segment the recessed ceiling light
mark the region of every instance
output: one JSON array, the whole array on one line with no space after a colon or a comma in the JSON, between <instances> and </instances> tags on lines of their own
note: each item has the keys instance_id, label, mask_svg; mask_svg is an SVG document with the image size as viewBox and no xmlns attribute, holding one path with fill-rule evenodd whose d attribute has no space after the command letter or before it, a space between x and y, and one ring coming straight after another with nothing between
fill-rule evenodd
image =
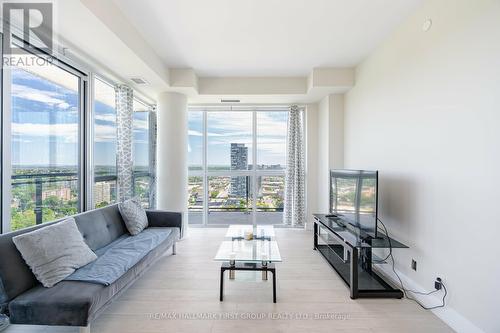
<instances>
[{"instance_id":1,"label":"recessed ceiling light","mask_svg":"<svg viewBox=\"0 0 500 333\"><path fill-rule=\"evenodd\" d=\"M422 26L422 30L425 32L429 31L432 26L432 21L431 19L427 19L426 22L425 20Z\"/></svg>"},{"instance_id":2,"label":"recessed ceiling light","mask_svg":"<svg viewBox=\"0 0 500 333\"><path fill-rule=\"evenodd\" d=\"M135 84L142 85L148 84L148 82L146 80L139 77L134 77L129 80L133 81Z\"/></svg>"}]
</instances>

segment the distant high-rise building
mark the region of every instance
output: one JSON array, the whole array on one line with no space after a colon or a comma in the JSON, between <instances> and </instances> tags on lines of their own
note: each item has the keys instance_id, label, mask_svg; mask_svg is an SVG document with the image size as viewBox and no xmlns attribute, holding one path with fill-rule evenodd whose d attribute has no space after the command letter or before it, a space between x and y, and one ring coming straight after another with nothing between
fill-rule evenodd
<instances>
[{"instance_id":1,"label":"distant high-rise building","mask_svg":"<svg viewBox=\"0 0 500 333\"><path fill-rule=\"evenodd\" d=\"M257 195L257 197L261 197L262 195L262 176L258 176L256 179L256 183L255 183Z\"/></svg>"},{"instance_id":2,"label":"distant high-rise building","mask_svg":"<svg viewBox=\"0 0 500 333\"><path fill-rule=\"evenodd\" d=\"M113 189L110 183L108 182L97 182L94 187L94 200L96 204L99 204L104 202L108 204L110 204L112 199L112 193Z\"/></svg>"},{"instance_id":3,"label":"distant high-rise building","mask_svg":"<svg viewBox=\"0 0 500 333\"><path fill-rule=\"evenodd\" d=\"M60 188L43 191L42 194L42 200L44 200L50 197L56 197L61 200L66 201L72 200L71 199L71 189L68 187L64 187Z\"/></svg>"},{"instance_id":4,"label":"distant high-rise building","mask_svg":"<svg viewBox=\"0 0 500 333\"><path fill-rule=\"evenodd\" d=\"M245 144L235 143L231 143L231 170L248 170L248 147L245 146Z\"/></svg>"},{"instance_id":5,"label":"distant high-rise building","mask_svg":"<svg viewBox=\"0 0 500 333\"><path fill-rule=\"evenodd\" d=\"M245 146L245 144L235 143L231 143L231 170L248 170L248 147ZM234 196L245 197L247 194L247 181L245 176L238 177L232 177L230 194Z\"/></svg>"}]
</instances>

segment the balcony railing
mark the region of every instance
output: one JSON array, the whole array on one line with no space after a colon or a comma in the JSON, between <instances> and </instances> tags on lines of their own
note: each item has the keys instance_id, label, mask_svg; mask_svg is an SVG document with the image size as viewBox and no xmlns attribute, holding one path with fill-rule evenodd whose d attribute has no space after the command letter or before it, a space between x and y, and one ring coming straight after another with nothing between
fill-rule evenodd
<instances>
[{"instance_id":1,"label":"balcony railing","mask_svg":"<svg viewBox=\"0 0 500 333\"><path fill-rule=\"evenodd\" d=\"M19 174L12 176L12 202L13 208L20 208L18 212L22 213L33 208L34 217L34 221L32 220L31 224L39 224L43 223L44 208L55 209L47 218L53 218L55 219L63 217L64 212L73 213L78 211L80 197L78 192L78 173L74 172L59 172L55 173ZM67 203L67 205L61 205L57 202L53 202L52 205L47 203L48 197L56 197L62 202ZM14 225L13 230L28 226L29 221L17 221L22 224L19 226Z\"/></svg>"},{"instance_id":2,"label":"balcony railing","mask_svg":"<svg viewBox=\"0 0 500 333\"><path fill-rule=\"evenodd\" d=\"M50 209L56 211L46 217L55 219L70 215L79 211L81 197L79 187L79 174L76 172L55 172L53 173L38 173L16 174L11 177L12 183L12 209L20 213L32 210L34 215L30 215L30 221L21 221L21 225L10 227L14 230L34 224L38 225L44 222L44 210ZM134 172L134 191L137 191L141 200L149 201L149 192L148 181L143 182L146 184L141 184L137 181L142 178L150 181L151 175L147 172ZM94 178L94 184L106 182L117 182L117 175L96 175ZM46 203L50 197L56 197L64 207L60 207L56 202ZM107 193L106 196L112 198L108 204L112 203L117 200L113 198L113 193Z\"/></svg>"},{"instance_id":3,"label":"balcony railing","mask_svg":"<svg viewBox=\"0 0 500 333\"><path fill-rule=\"evenodd\" d=\"M246 224L251 223L252 219L251 218L253 211L250 204L250 208L232 207L208 207L207 224L212 225ZM283 207L257 207L255 212L257 217L257 224L277 225L283 223ZM190 206L188 209L189 223L193 225L198 225L203 224L203 208L198 206Z\"/></svg>"},{"instance_id":4,"label":"balcony railing","mask_svg":"<svg viewBox=\"0 0 500 333\"><path fill-rule=\"evenodd\" d=\"M241 208L235 207L237 208L229 207L209 207L208 209L208 213L213 212L248 212L248 213L252 212L252 208L251 207L247 208ZM283 208L277 207L278 208L262 207L257 207L257 212L283 212ZM192 208L189 208L190 211L202 211L202 208L199 209L190 207Z\"/></svg>"}]
</instances>

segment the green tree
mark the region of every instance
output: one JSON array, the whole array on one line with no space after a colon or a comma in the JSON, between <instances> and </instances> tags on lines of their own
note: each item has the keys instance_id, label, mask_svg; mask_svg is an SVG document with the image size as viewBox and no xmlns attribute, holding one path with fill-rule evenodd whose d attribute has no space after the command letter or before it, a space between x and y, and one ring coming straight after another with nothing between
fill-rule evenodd
<instances>
[{"instance_id":1,"label":"green tree","mask_svg":"<svg viewBox=\"0 0 500 333\"><path fill-rule=\"evenodd\" d=\"M107 206L110 204L106 201L102 201L102 202L96 204L96 208L102 208Z\"/></svg>"},{"instance_id":2,"label":"green tree","mask_svg":"<svg viewBox=\"0 0 500 333\"><path fill-rule=\"evenodd\" d=\"M11 211L11 230L15 231L20 229L29 227L35 225L35 215L34 210L27 210L21 211L14 207Z\"/></svg>"}]
</instances>

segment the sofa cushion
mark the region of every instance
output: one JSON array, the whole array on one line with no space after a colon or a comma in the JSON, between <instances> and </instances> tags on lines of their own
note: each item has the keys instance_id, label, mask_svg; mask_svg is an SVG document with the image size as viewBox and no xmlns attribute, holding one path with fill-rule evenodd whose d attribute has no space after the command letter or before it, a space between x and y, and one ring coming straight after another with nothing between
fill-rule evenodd
<instances>
[{"instance_id":1,"label":"sofa cushion","mask_svg":"<svg viewBox=\"0 0 500 333\"><path fill-rule=\"evenodd\" d=\"M66 280L90 282L109 285L116 281L132 267L167 238L172 231L170 228L148 228L136 236L125 235L104 248L97 251L98 259L79 269L69 276L64 279Z\"/></svg>"},{"instance_id":2,"label":"sofa cushion","mask_svg":"<svg viewBox=\"0 0 500 333\"><path fill-rule=\"evenodd\" d=\"M61 222L14 237L13 242L36 277L41 282L44 287L51 287L70 275L77 269L98 258L95 254L84 241L82 235L76 225L74 218L71 217Z\"/></svg>"},{"instance_id":3,"label":"sofa cushion","mask_svg":"<svg viewBox=\"0 0 500 333\"><path fill-rule=\"evenodd\" d=\"M101 313L105 310L106 306L111 303L114 298L124 291L139 277L161 256L166 252L179 237L179 228L172 228L172 231L166 239L110 286L92 283L76 281L62 281L50 289L37 286L13 299L9 304L10 320L12 324L78 326L86 326Z\"/></svg>"},{"instance_id":4,"label":"sofa cushion","mask_svg":"<svg viewBox=\"0 0 500 333\"><path fill-rule=\"evenodd\" d=\"M78 227L83 236L85 241L93 251L95 251L111 243L123 235L127 233L125 225L118 208L117 204L82 213L74 216Z\"/></svg>"},{"instance_id":5,"label":"sofa cushion","mask_svg":"<svg viewBox=\"0 0 500 333\"><path fill-rule=\"evenodd\" d=\"M137 201L132 199L119 203L118 207L126 226L128 230L131 235L137 235L148 226L148 219L145 211Z\"/></svg>"}]
</instances>

